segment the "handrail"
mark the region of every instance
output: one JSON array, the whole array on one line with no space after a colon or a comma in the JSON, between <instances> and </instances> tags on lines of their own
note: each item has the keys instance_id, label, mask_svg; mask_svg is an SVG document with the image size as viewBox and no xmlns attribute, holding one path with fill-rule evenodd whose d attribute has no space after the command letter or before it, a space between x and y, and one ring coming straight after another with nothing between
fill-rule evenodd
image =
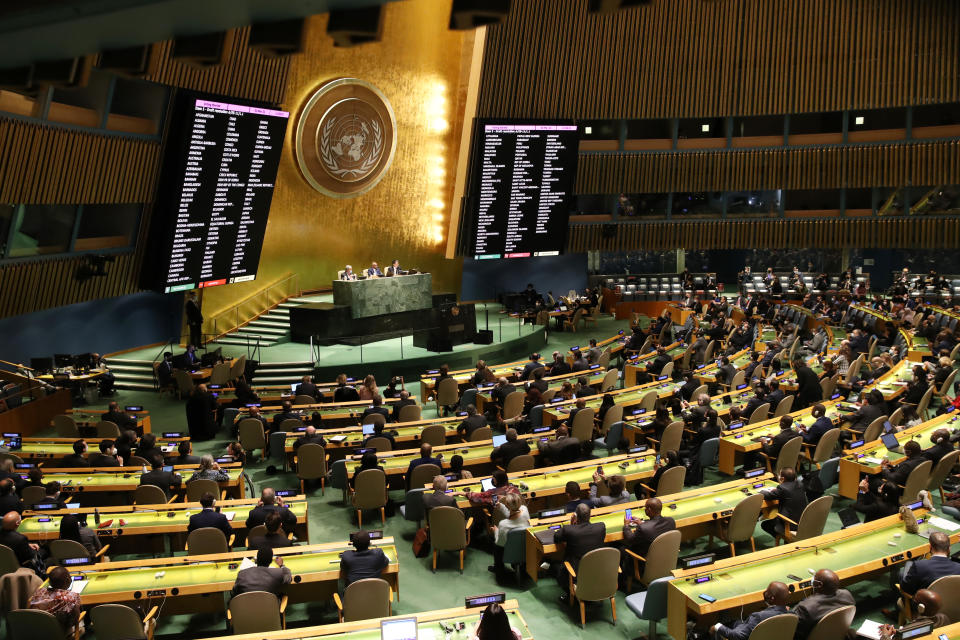
<instances>
[{"instance_id":1,"label":"handrail","mask_svg":"<svg viewBox=\"0 0 960 640\"><path fill-rule=\"evenodd\" d=\"M300 295L300 291L298 281L299 273L291 273L281 279L253 293L236 303L211 315L204 323L213 322L213 330L211 334L214 340L240 328L244 324L257 317L270 308L264 309L258 312L251 318L241 323L240 318L240 307L260 297L270 294L278 288L285 285L292 280L296 283L291 293L284 292L283 300ZM218 321L226 316L233 314L235 322L229 328L221 330L218 326Z\"/></svg>"},{"instance_id":2,"label":"handrail","mask_svg":"<svg viewBox=\"0 0 960 640\"><path fill-rule=\"evenodd\" d=\"M164 345L159 352L152 361L154 364L166 352L169 347L172 352L175 341L179 344L179 339L170 338Z\"/></svg>"}]
</instances>

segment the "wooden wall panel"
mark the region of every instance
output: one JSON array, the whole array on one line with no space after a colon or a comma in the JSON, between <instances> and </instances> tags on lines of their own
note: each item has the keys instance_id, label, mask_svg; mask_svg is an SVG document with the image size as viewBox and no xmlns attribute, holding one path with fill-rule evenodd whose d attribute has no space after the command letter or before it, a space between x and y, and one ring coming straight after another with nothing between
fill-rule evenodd
<instances>
[{"instance_id":1,"label":"wooden wall panel","mask_svg":"<svg viewBox=\"0 0 960 640\"><path fill-rule=\"evenodd\" d=\"M160 146L158 142L64 129L51 124L42 124L0 117L0 202L37 204L74 203L146 202L152 198Z\"/></svg>"},{"instance_id":2,"label":"wooden wall panel","mask_svg":"<svg viewBox=\"0 0 960 640\"><path fill-rule=\"evenodd\" d=\"M587 0L526 0L514 3L507 22L488 29L478 114L485 117L648 118L772 114L902 106L960 100L960 4L954 0L720 0L658 0L637 8L601 16L587 13Z\"/></svg>"},{"instance_id":3,"label":"wooden wall panel","mask_svg":"<svg viewBox=\"0 0 960 640\"><path fill-rule=\"evenodd\" d=\"M771 220L741 220L633 223L616 223L617 234L612 238L603 238L603 225L571 224L567 252L604 251L665 250L680 248L713 249L739 249L752 246L770 249L815 247L826 249L839 249L852 247L948 249L953 250L960 245L960 218L913 218L904 217L876 220L848 219L797 221Z\"/></svg>"},{"instance_id":4,"label":"wooden wall panel","mask_svg":"<svg viewBox=\"0 0 960 640\"><path fill-rule=\"evenodd\" d=\"M790 149L750 150L628 154L580 154L575 191L579 193L652 193L762 189L820 189L886 186L953 184L960 183L960 141Z\"/></svg>"},{"instance_id":5,"label":"wooden wall panel","mask_svg":"<svg viewBox=\"0 0 960 640\"><path fill-rule=\"evenodd\" d=\"M173 41L155 43L151 54L150 69L146 79L152 81L178 87L279 104L283 102L286 77L289 65L289 57L274 58L265 56L247 46L249 38L249 26L228 32L225 45L228 49L227 60L224 64L202 69L172 59Z\"/></svg>"}]
</instances>

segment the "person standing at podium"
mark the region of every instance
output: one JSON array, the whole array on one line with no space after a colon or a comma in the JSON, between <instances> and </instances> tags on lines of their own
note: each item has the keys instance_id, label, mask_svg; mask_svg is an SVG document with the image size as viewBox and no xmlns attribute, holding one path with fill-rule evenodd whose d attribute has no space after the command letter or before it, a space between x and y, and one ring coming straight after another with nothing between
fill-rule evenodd
<instances>
[{"instance_id":1,"label":"person standing at podium","mask_svg":"<svg viewBox=\"0 0 960 640\"><path fill-rule=\"evenodd\" d=\"M389 277L394 276L402 275L399 260L395 259L391 262L391 266L387 267L385 275Z\"/></svg>"},{"instance_id":2,"label":"person standing at podium","mask_svg":"<svg viewBox=\"0 0 960 640\"><path fill-rule=\"evenodd\" d=\"M367 277L381 277L384 275L379 268L377 262L373 261L371 265L366 271Z\"/></svg>"}]
</instances>

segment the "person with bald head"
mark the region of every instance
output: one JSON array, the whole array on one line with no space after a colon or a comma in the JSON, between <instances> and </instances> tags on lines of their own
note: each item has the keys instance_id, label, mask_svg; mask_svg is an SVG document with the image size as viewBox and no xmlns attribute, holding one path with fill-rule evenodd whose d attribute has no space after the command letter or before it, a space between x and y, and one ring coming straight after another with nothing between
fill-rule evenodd
<instances>
[{"instance_id":1,"label":"person with bald head","mask_svg":"<svg viewBox=\"0 0 960 640\"><path fill-rule=\"evenodd\" d=\"M646 558L651 543L660 535L676 529L676 521L671 517L662 515L662 501L655 497L647 500L644 505L644 512L647 517L646 521L640 518L625 518L623 533L624 548ZM633 568L630 556L623 552L622 557L622 565L624 569L624 575L632 575ZM644 566L640 566L641 574Z\"/></svg>"},{"instance_id":2,"label":"person with bald head","mask_svg":"<svg viewBox=\"0 0 960 640\"><path fill-rule=\"evenodd\" d=\"M295 453L301 445L308 444L318 444L321 446L325 446L326 442L321 433L318 433L316 426L310 425L306 427L303 435L296 439L293 444L293 449Z\"/></svg>"},{"instance_id":3,"label":"person with bald head","mask_svg":"<svg viewBox=\"0 0 960 640\"><path fill-rule=\"evenodd\" d=\"M947 534L936 530L929 535L930 554L928 558L908 563L900 586L904 593L911 594L928 587L936 580L944 576L960 575L960 564L950 558L950 540Z\"/></svg>"},{"instance_id":4,"label":"person with bald head","mask_svg":"<svg viewBox=\"0 0 960 640\"><path fill-rule=\"evenodd\" d=\"M798 616L799 620L795 636L795 640L805 640L818 622L831 612L841 607L855 604L855 600L848 590L840 588L838 576L832 571L828 569L820 569L814 576L812 583L813 594L799 602L794 609L794 613Z\"/></svg>"},{"instance_id":5,"label":"person with bald head","mask_svg":"<svg viewBox=\"0 0 960 640\"><path fill-rule=\"evenodd\" d=\"M770 582L763 594L763 598L766 608L750 614L746 620L737 622L730 626L718 623L712 626L710 630L713 637L726 640L747 640L755 627L765 620L774 616L789 613L786 606L789 598L789 590L785 584L778 581Z\"/></svg>"},{"instance_id":6,"label":"person with bald head","mask_svg":"<svg viewBox=\"0 0 960 640\"><path fill-rule=\"evenodd\" d=\"M275 489L268 487L264 487L261 492L261 497L257 506L252 509L249 513L246 522L247 531L261 524L265 524L266 518L270 513L277 513L281 519L282 525L285 531L293 531L298 519L283 502L283 498L276 496Z\"/></svg>"},{"instance_id":7,"label":"person with bald head","mask_svg":"<svg viewBox=\"0 0 960 640\"><path fill-rule=\"evenodd\" d=\"M941 597L935 592L925 589L921 589L913 596L914 604L917 614L908 624L913 625L919 623L924 624L931 623L934 629L948 625L952 622L946 614L940 612L942 605ZM893 640L896 636L898 629L889 623L880 626L880 640Z\"/></svg>"},{"instance_id":8,"label":"person with bald head","mask_svg":"<svg viewBox=\"0 0 960 640\"><path fill-rule=\"evenodd\" d=\"M0 544L12 549L20 565L33 569L42 577L43 566L39 559L39 546L29 542L27 538L17 531L21 521L21 515L14 510L4 515L0 527Z\"/></svg>"}]
</instances>

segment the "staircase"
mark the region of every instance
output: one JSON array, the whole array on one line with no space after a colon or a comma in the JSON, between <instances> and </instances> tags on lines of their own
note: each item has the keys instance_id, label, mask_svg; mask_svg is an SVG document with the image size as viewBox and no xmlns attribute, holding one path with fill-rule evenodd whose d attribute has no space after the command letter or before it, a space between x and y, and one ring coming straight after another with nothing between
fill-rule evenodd
<instances>
[{"instance_id":1,"label":"staircase","mask_svg":"<svg viewBox=\"0 0 960 640\"><path fill-rule=\"evenodd\" d=\"M316 302L311 298L289 298L289 299L259 316L245 325L215 340L212 344L231 345L240 345L255 344L258 338L260 346L264 347L288 341L290 337L289 309L310 302Z\"/></svg>"},{"instance_id":2,"label":"staircase","mask_svg":"<svg viewBox=\"0 0 960 640\"><path fill-rule=\"evenodd\" d=\"M252 383L254 386L279 385L299 383L304 375L312 374L314 369L314 362L261 362L254 374Z\"/></svg>"},{"instance_id":3,"label":"staircase","mask_svg":"<svg viewBox=\"0 0 960 640\"><path fill-rule=\"evenodd\" d=\"M104 358L107 366L116 378L115 383L116 388L144 391L154 391L153 361L147 360L131 359L121 356Z\"/></svg>"}]
</instances>

